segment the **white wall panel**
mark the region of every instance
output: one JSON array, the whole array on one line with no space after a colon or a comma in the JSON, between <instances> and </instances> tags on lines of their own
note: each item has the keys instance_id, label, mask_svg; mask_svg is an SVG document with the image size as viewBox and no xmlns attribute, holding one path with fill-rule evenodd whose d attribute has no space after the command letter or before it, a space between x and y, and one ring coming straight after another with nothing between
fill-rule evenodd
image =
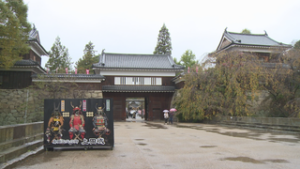
<instances>
[{"instance_id":1,"label":"white wall panel","mask_svg":"<svg viewBox=\"0 0 300 169\"><path fill-rule=\"evenodd\" d=\"M115 77L114 82L115 80L115 85L120 85L120 77Z\"/></svg>"},{"instance_id":2,"label":"white wall panel","mask_svg":"<svg viewBox=\"0 0 300 169\"><path fill-rule=\"evenodd\" d=\"M144 85L151 85L151 78L149 77L145 77L144 80Z\"/></svg>"},{"instance_id":3,"label":"white wall panel","mask_svg":"<svg viewBox=\"0 0 300 169\"><path fill-rule=\"evenodd\" d=\"M174 78L176 74L174 70L174 72L155 72L147 71L149 72L143 71L116 71L103 70L99 72L101 73L100 74L104 76L141 76L139 77L144 76L151 76L149 77L157 76L162 77L166 76L168 77L172 77L173 76Z\"/></svg>"},{"instance_id":4,"label":"white wall panel","mask_svg":"<svg viewBox=\"0 0 300 169\"><path fill-rule=\"evenodd\" d=\"M133 78L131 77L126 77L126 85L134 85L133 80Z\"/></svg>"},{"instance_id":5,"label":"white wall panel","mask_svg":"<svg viewBox=\"0 0 300 169\"><path fill-rule=\"evenodd\" d=\"M162 78L156 78L156 85L162 85Z\"/></svg>"}]
</instances>

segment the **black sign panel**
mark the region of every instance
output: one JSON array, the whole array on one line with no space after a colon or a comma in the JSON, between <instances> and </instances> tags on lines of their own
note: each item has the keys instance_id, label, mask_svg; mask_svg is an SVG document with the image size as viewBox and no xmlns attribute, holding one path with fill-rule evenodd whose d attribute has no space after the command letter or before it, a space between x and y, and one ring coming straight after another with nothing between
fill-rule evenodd
<instances>
[{"instance_id":1,"label":"black sign panel","mask_svg":"<svg viewBox=\"0 0 300 169\"><path fill-rule=\"evenodd\" d=\"M113 99L44 99L44 149L49 149L113 149L114 143L113 114Z\"/></svg>"}]
</instances>

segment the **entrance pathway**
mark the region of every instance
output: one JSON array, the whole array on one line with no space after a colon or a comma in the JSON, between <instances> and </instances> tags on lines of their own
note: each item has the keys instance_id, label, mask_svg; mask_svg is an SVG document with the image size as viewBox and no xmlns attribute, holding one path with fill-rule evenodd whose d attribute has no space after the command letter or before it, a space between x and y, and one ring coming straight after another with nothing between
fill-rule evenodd
<instances>
[{"instance_id":1,"label":"entrance pathway","mask_svg":"<svg viewBox=\"0 0 300 169\"><path fill-rule=\"evenodd\" d=\"M145 120L145 119L138 115L137 114L135 118L130 117L126 118L126 121L129 122L144 122Z\"/></svg>"},{"instance_id":2,"label":"entrance pathway","mask_svg":"<svg viewBox=\"0 0 300 169\"><path fill-rule=\"evenodd\" d=\"M227 127L195 123L192 124L182 123L171 125L163 125L163 122L114 122L115 140L115 145L114 150L97 150L55 151L43 152L30 157L19 163L8 168L31 168L35 169L72 168L91 168L128 169L196 169L202 168L207 169L288 169L297 169L300 165L300 138L299 134L280 133L270 132L260 130L240 129L232 127Z\"/></svg>"}]
</instances>

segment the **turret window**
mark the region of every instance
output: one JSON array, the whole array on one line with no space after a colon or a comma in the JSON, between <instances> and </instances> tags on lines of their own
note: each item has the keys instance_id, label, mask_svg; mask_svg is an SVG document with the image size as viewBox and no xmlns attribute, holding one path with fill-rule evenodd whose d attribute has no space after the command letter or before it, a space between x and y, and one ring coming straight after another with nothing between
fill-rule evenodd
<instances>
[{"instance_id":1,"label":"turret window","mask_svg":"<svg viewBox=\"0 0 300 169\"><path fill-rule=\"evenodd\" d=\"M162 78L160 77L115 77L114 80L114 84L117 85L162 85Z\"/></svg>"}]
</instances>

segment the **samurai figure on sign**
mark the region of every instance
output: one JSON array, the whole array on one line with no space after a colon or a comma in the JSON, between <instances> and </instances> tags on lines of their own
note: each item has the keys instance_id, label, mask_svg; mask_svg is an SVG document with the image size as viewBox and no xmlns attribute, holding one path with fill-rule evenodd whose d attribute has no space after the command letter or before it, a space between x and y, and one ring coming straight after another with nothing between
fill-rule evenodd
<instances>
[{"instance_id":1,"label":"samurai figure on sign","mask_svg":"<svg viewBox=\"0 0 300 169\"><path fill-rule=\"evenodd\" d=\"M109 135L110 133L109 129L107 128L108 126L108 119L104 111L105 107L105 104L103 108L101 107L97 107L98 104L96 104L95 107L97 113L95 115L93 119L93 124L94 128L93 129L93 133L97 136L99 137L97 138L102 138L102 137L104 134Z\"/></svg>"},{"instance_id":2,"label":"samurai figure on sign","mask_svg":"<svg viewBox=\"0 0 300 169\"><path fill-rule=\"evenodd\" d=\"M56 107L54 102L54 109L48 122L48 126L45 133L47 137L47 142L49 143L50 141L57 140L61 139L62 135L62 128L64 120L59 110L59 103L57 107Z\"/></svg>"},{"instance_id":3,"label":"samurai figure on sign","mask_svg":"<svg viewBox=\"0 0 300 169\"><path fill-rule=\"evenodd\" d=\"M82 141L84 139L85 135L86 132L84 128L85 124L84 115L83 117L81 109L82 103L80 102L79 108L78 106L74 107L71 101L71 105L73 109L73 115L71 117L69 124L70 124L70 128L69 133L70 139L73 139L74 136L74 140L76 139Z\"/></svg>"}]
</instances>

